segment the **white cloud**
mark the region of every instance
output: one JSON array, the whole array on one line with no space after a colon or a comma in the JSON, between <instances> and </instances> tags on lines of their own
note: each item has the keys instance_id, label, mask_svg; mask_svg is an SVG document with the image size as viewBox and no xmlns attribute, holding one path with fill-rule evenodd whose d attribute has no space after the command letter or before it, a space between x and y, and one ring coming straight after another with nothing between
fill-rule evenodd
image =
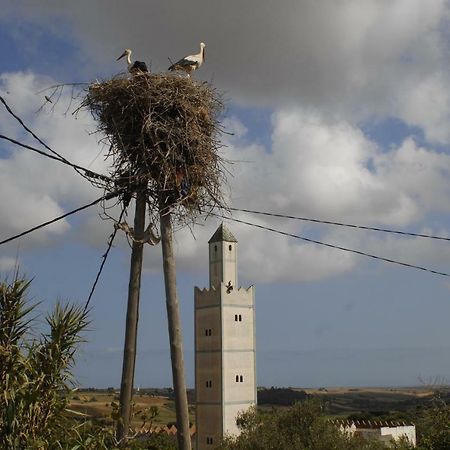
<instances>
[{"instance_id":1,"label":"white cloud","mask_svg":"<svg viewBox=\"0 0 450 450\"><path fill-rule=\"evenodd\" d=\"M64 32L72 26L73 36L84 49L77 56L84 72L93 79L108 66L112 72L120 68L114 60L124 47L132 47L137 57L152 62L153 70L166 70L169 56L173 59L195 50L200 40L207 42L207 61L197 76L207 80L214 79L215 84L237 102L283 106L294 105L317 108L355 123L374 117L395 117L423 128L428 138L438 142L448 142L450 138L447 125L450 118L449 88L450 84L447 34L450 6L446 0L393 0L389 1L369 0L320 0L284 0L275 8L269 0L210 2L195 0L185 3L173 0L158 3L133 0L126 3L97 1L64 2L48 0L37 5L19 1L9 6L8 12L39 23L54 30L64 26Z\"/></svg>"},{"instance_id":2,"label":"white cloud","mask_svg":"<svg viewBox=\"0 0 450 450\"><path fill-rule=\"evenodd\" d=\"M102 194L77 174L71 168L21 148L2 142L2 148L5 155L0 161L0 207L2 211L0 226L4 238L32 227L62 214L73 206L80 206L98 197ZM99 150L95 136L88 136L87 129L93 125L87 118L76 120L70 115L64 115L69 95L64 92L54 112L50 112L48 105L38 115L36 112L44 102L43 94L36 94L39 90L50 85L51 80L28 73L11 73L0 75L0 91L15 112L27 122L36 133L50 146L73 162L78 163L100 172L106 170L102 157L92 162ZM67 220L62 220L22 239L25 245L48 244L50 238L67 232L70 226ZM46 151L41 145L27 135L17 122L2 108L0 128L1 132Z\"/></svg>"},{"instance_id":3,"label":"white cloud","mask_svg":"<svg viewBox=\"0 0 450 450\"><path fill-rule=\"evenodd\" d=\"M450 156L417 146L410 138L399 147L384 153L358 129L342 121L330 121L316 112L293 109L279 110L273 117L272 147L268 150L258 146L241 144L247 140L242 133L229 139L225 157L236 162L231 167L232 206L300 216L378 226L403 227L419 224L430 214L448 212L448 183L450 164ZM240 243L240 269L243 276L249 280L270 282L276 280L315 280L341 274L353 270L365 260L360 256L319 246L236 223L230 222L229 226L235 233ZM233 217L329 243L415 264L438 264L446 261L446 249L432 241L356 231L348 231L317 225L313 227L302 223L234 213ZM215 221L202 228L195 228L196 242L186 230L177 233L179 266L183 268L206 268L207 264L207 242L219 222ZM146 266L160 269L159 252L153 252ZM443 226L436 230L428 229L426 233L445 235L447 229ZM234 119L234 128L242 128Z\"/></svg>"},{"instance_id":4,"label":"white cloud","mask_svg":"<svg viewBox=\"0 0 450 450\"><path fill-rule=\"evenodd\" d=\"M277 110L272 116L271 149L248 143L247 128L235 118L228 119L227 126L236 134L228 137L224 157L232 161L229 193L231 206L331 220L400 227L417 224L431 213L448 212L450 156L419 146L409 138L398 147L384 153L358 128L344 120L333 119L317 110L288 107ZM1 190L0 203L3 212L0 222L5 237L60 214L72 205L80 205L100 195L87 182L69 169L26 151L12 151L0 163ZM245 278L256 281L293 280L316 280L352 271L360 261L359 257L234 223L230 226L239 239L241 272ZM96 139L85 132L94 125L88 118L74 120L57 111L52 114L32 115L42 101L33 94L42 87L42 81L32 74L3 74L1 89L16 93L12 105L48 143L72 160L101 172L107 169L102 157L92 162L99 150ZM318 228L302 223L235 214L236 217L327 242L382 254L409 258L420 263L420 255L428 255L430 262L442 262L446 256L430 245L414 240L403 241L333 230L328 227ZM97 208L86 213L71 226L64 220L24 239L25 246L58 244L58 238L83 240L91 245L104 247L112 223L99 220ZM194 227L195 240L188 228L175 233L179 270L196 269L204 271L207 266L207 242L220 221L209 219L205 225ZM161 272L161 251L158 246L146 250L146 269ZM2 120L2 128L11 124ZM116 243L125 243L122 236Z\"/></svg>"}]
</instances>

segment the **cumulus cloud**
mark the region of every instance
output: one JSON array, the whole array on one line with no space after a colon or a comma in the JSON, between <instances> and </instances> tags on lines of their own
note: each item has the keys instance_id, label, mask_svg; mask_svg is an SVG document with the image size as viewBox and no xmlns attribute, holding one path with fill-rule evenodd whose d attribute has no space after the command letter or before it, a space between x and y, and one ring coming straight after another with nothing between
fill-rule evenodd
<instances>
[{"instance_id":1,"label":"cumulus cloud","mask_svg":"<svg viewBox=\"0 0 450 450\"><path fill-rule=\"evenodd\" d=\"M0 160L0 207L2 211L0 226L4 238L32 227L62 214L71 206L80 206L102 195L70 168L26 150L2 142L2 156ZM49 105L37 115L36 111L45 103L43 94L35 94L52 83L50 79L37 76L32 73L12 73L0 75L0 92L6 99L15 112L26 121L37 134L49 145L70 160L100 172L105 170L105 164L102 157L94 160L99 151L95 136L89 136L87 131L92 125L86 117L76 121L71 115L64 115L69 95L63 94L54 112L49 111ZM62 220L32 234L23 241L25 245L48 244L49 240L68 231L70 227L68 220ZM32 139L6 111L1 109L0 131L9 136L43 149L41 145Z\"/></svg>"},{"instance_id":2,"label":"cumulus cloud","mask_svg":"<svg viewBox=\"0 0 450 450\"><path fill-rule=\"evenodd\" d=\"M231 206L317 218L386 226L419 226L429 214L449 212L449 203L441 200L449 197L450 156L419 145L409 138L396 148L382 150L356 126L345 120L332 118L316 109L283 106L272 114L271 144L268 148L249 142L246 125L235 117L228 117L226 127L235 135L226 137L225 159L231 161L228 195ZM69 169L25 151L17 151L6 145L0 164L1 190L0 205L3 211L0 224L5 237L60 214L73 204L79 205L100 194L83 179ZM355 268L361 260L358 256L277 235L236 223L229 223L240 243L240 266L243 277L256 282L282 280L317 280L345 273ZM10 92L12 105L48 143L70 159L100 172L107 170L107 164L98 154L97 138L86 133L94 127L88 116L76 120L56 111L51 114L32 114L43 102L35 94L44 83L33 73L4 74L1 79L1 92ZM445 261L445 254L432 244L413 239L403 241L393 237L370 236L324 227L320 228L298 222L281 222L277 219L236 213L234 217L331 243L412 262L420 262L424 254L432 264ZM112 224L98 219L98 210L87 212L81 221L59 223L27 238L34 246L58 242L56 236L85 241L90 245L103 246ZM212 218L190 230L185 229L175 233L179 270L204 270L207 265L207 241L222 219ZM161 254L159 246L146 249L145 270L161 271ZM25 139L24 133L11 126L6 115L0 128L11 127L19 138ZM132 222L133 218L131 213L127 221Z\"/></svg>"},{"instance_id":3,"label":"cumulus cloud","mask_svg":"<svg viewBox=\"0 0 450 450\"><path fill-rule=\"evenodd\" d=\"M448 27L450 5L444 0L394 0L387 2L376 0L348 0L337 2L333 0L284 0L275 7L270 0L260 0L217 2L168 0L164 2L133 0L125 3L100 0L95 1L61 2L52 0L35 3L22 0L8 6L5 18L15 14L53 29L70 28L73 36L84 49L78 56L92 79L107 67L118 70L113 60L124 47L133 47L138 58L151 62L154 70L166 70L169 58L175 59L195 50L201 39L207 43L207 61L198 76L207 80L211 79L235 101L247 104L282 107L293 104L317 108L355 123L374 117L397 117L409 124L423 128L428 139L438 142L448 142L450 135L446 125L450 118L448 40L445 31Z\"/></svg>"},{"instance_id":4,"label":"cumulus cloud","mask_svg":"<svg viewBox=\"0 0 450 450\"><path fill-rule=\"evenodd\" d=\"M418 146L412 139L406 139L399 147L387 152L381 150L357 128L344 121L331 121L318 113L297 109L281 109L273 115L272 144L270 150L254 145L246 145L245 127L234 117L228 122L229 128L237 133L229 140L225 157L236 162L229 167L232 174L230 200L233 207L323 219L391 227L419 226L429 214L447 212L449 203L441 200L448 198L448 172L450 168L450 156ZM345 273L353 269L363 261L359 256L256 229L239 223L229 222L229 226L235 233L240 243L239 260L242 274L246 279L267 282L278 280L316 280ZM438 242L414 238L405 239L394 235L371 234L317 225L313 227L307 224L234 212L233 217L332 244L355 249L413 264L438 264L448 260L445 249ZM196 239L186 229L177 234L178 261L182 268L205 268L207 264L206 242L220 222L211 220L206 226L194 228ZM159 252L153 252L145 262L148 269L160 270ZM415 231L446 236L446 228L442 225L437 229L423 228Z\"/></svg>"}]
</instances>

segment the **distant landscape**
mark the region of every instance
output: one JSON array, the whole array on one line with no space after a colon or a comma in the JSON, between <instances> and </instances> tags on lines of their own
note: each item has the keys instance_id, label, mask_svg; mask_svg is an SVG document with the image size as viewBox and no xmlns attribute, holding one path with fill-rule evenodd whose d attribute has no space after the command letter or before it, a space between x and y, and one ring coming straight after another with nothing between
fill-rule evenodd
<instances>
[{"instance_id":1,"label":"distant landscape","mask_svg":"<svg viewBox=\"0 0 450 450\"><path fill-rule=\"evenodd\" d=\"M258 405L260 409L269 411L274 408L283 408L311 397L318 397L324 402L329 418L376 420L398 420L407 421L409 416L419 409L429 406L437 390L430 387L360 387L356 388L348 387L297 388L262 387L258 389ZM133 399L135 403L135 414L132 424L134 428L169 425L175 423L175 408L172 388L142 388L135 392ZM73 396L69 408L85 417L95 419L105 423L112 423L112 416L114 409L114 404L118 403L118 389L111 388L105 389L88 388L77 391ZM188 390L190 417L191 423L195 423L195 390ZM449 404L450 401L450 389L440 391L440 397ZM156 406L157 415L149 420L148 409Z\"/></svg>"}]
</instances>

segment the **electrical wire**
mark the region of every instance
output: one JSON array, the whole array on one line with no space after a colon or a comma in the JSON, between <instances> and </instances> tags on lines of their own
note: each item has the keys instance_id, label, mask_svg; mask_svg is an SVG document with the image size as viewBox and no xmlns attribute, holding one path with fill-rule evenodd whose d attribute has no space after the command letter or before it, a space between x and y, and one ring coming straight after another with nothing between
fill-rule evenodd
<instances>
[{"instance_id":1,"label":"electrical wire","mask_svg":"<svg viewBox=\"0 0 450 450\"><path fill-rule=\"evenodd\" d=\"M211 213L211 215L236 222L262 229L282 235L302 240L306 242L312 243L347 252L356 254L374 259L415 269L446 277L450 277L450 274L438 271L424 267L411 264L387 258L352 249L308 238L261 225L233 218L228 217L215 213Z\"/></svg>"},{"instance_id":2,"label":"electrical wire","mask_svg":"<svg viewBox=\"0 0 450 450\"><path fill-rule=\"evenodd\" d=\"M2 245L15 240L26 235L44 227L52 224L71 215L88 208L94 205L99 203L104 200L108 200L112 198L116 197L124 191L120 190L121 191L116 191L105 195L90 203L83 206L79 207L64 214L53 219L43 223L16 235L0 241L0 245Z\"/></svg>"},{"instance_id":3,"label":"electrical wire","mask_svg":"<svg viewBox=\"0 0 450 450\"><path fill-rule=\"evenodd\" d=\"M107 248L106 252L102 256L102 261L96 276L90 292L87 300L84 307L84 312L86 311L90 303L102 272L107 259L109 253L111 249L116 235L119 228L115 226L113 231L109 237L108 240ZM117 223L120 223L128 205L124 205L118 220Z\"/></svg>"},{"instance_id":4,"label":"electrical wire","mask_svg":"<svg viewBox=\"0 0 450 450\"><path fill-rule=\"evenodd\" d=\"M104 181L111 181L111 178L94 172L81 166L71 163L52 155L45 152L36 148L20 142L16 140L0 134L0 139L8 141L14 144L37 153L48 158L61 162L73 168L84 171L86 176L90 178L96 178L100 179Z\"/></svg>"},{"instance_id":5,"label":"electrical wire","mask_svg":"<svg viewBox=\"0 0 450 450\"><path fill-rule=\"evenodd\" d=\"M67 160L61 155L52 149L42 140L25 124L21 118L14 113L5 100L1 95L0 97L0 101L2 102L9 114L13 116L28 133L29 133L40 143L48 150L52 153L57 156L62 160L69 164L71 163Z\"/></svg>"},{"instance_id":6,"label":"electrical wire","mask_svg":"<svg viewBox=\"0 0 450 450\"><path fill-rule=\"evenodd\" d=\"M0 135L0 138L11 142L15 144L36 152L40 154L63 163L70 166L75 169L78 173L84 177L97 178L107 181L111 181L110 178L92 171L83 167L72 163L60 154L51 148L30 129L23 121L19 116L14 113L5 100L1 95L0 97L0 101L5 107L9 114L13 116L28 133L29 133L40 143L55 156L50 155L47 153L22 143L16 140L7 137L3 135ZM79 171L85 172L84 174Z\"/></svg>"},{"instance_id":7,"label":"electrical wire","mask_svg":"<svg viewBox=\"0 0 450 450\"><path fill-rule=\"evenodd\" d=\"M408 232L396 230L365 226L331 221L287 215L244 209L234 208L230 207L229 210L234 211L281 218L291 219L308 222L324 224L359 229L389 233L402 235L416 237L433 239L446 241L450 241L449 237L438 236L432 235Z\"/></svg>"}]
</instances>

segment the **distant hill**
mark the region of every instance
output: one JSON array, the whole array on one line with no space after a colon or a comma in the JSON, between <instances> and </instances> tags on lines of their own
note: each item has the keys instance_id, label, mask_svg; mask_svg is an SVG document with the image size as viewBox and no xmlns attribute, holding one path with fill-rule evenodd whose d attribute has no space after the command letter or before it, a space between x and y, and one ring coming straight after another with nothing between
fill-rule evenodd
<instances>
[{"instance_id":1,"label":"distant hill","mask_svg":"<svg viewBox=\"0 0 450 450\"><path fill-rule=\"evenodd\" d=\"M304 391L300 390L295 390L288 388L276 388L272 387L270 388L259 388L257 394L257 401L259 405L268 405L289 406L293 405L295 402L302 401L310 396Z\"/></svg>"}]
</instances>

